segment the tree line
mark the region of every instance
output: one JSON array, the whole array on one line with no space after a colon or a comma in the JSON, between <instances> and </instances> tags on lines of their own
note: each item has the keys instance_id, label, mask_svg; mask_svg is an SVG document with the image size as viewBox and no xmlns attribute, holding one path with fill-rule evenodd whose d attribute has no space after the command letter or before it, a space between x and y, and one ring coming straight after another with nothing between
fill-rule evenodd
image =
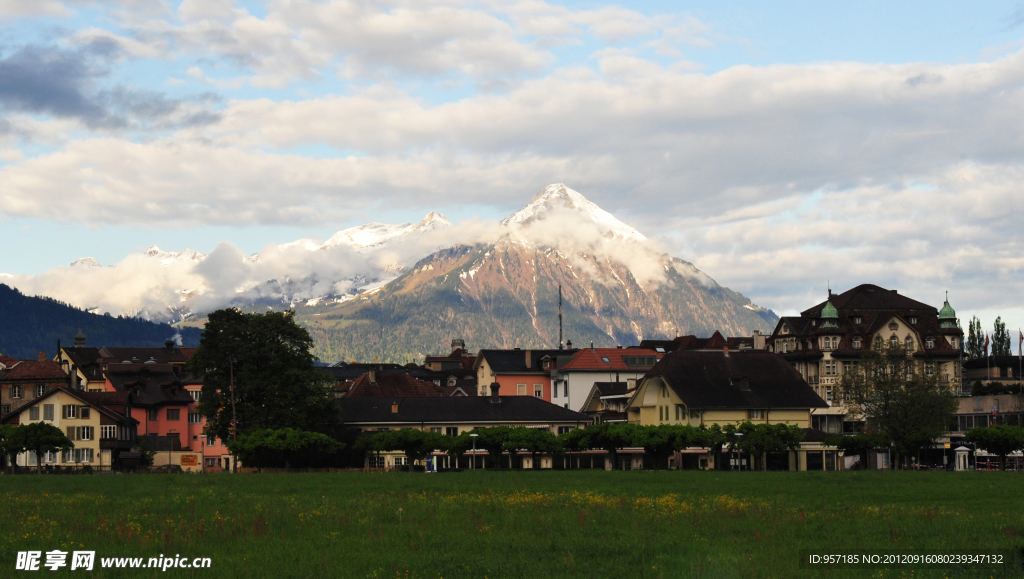
<instances>
[{"instance_id":1,"label":"tree line","mask_svg":"<svg viewBox=\"0 0 1024 579\"><path fill-rule=\"evenodd\" d=\"M964 357L969 360L976 359L982 359L986 357L985 347L986 335L978 318L974 316L969 322L967 339L964 345ZM1010 334L1000 316L997 316L991 336L990 345L991 356L1011 356L1011 341Z\"/></svg>"}]
</instances>

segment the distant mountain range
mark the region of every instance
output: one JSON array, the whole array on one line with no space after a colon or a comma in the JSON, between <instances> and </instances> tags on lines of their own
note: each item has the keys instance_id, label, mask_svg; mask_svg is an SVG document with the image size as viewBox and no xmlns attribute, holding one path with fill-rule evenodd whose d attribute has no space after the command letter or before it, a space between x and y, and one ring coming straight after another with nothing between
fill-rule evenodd
<instances>
[{"instance_id":1,"label":"distant mountain range","mask_svg":"<svg viewBox=\"0 0 1024 579\"><path fill-rule=\"evenodd\" d=\"M69 346L74 344L74 337L80 329L87 337L87 345L98 346L154 347L162 346L169 338L189 347L198 346L201 330L194 328L177 329L167 324L154 323L144 320L93 314L57 301L51 298L26 296L4 284L0 284L0 347L4 355L19 359L26 358L35 359L40 351L46 353L48 358L55 354L58 340Z\"/></svg>"},{"instance_id":2,"label":"distant mountain range","mask_svg":"<svg viewBox=\"0 0 1024 579\"><path fill-rule=\"evenodd\" d=\"M462 337L475 347L533 347L558 345L558 287L562 286L564 336L578 344L632 344L644 338L669 338L681 334L709 334L717 329L729 335L748 335L755 330L770 331L778 316L717 283L690 263L663 253L641 233L561 183L545 187L528 205L498 223L454 224L434 211L417 224L370 223L340 231L325 241L306 239L265 246L260 252L247 255L225 242L208 255L189 249L172 253L153 247L105 268L90 257L36 276L6 276L6 281L27 292L55 297L91 311L201 326L205 312L230 305L254 312L294 308L312 332L320 359L403 360L438 351L453 338Z\"/></svg>"}]
</instances>

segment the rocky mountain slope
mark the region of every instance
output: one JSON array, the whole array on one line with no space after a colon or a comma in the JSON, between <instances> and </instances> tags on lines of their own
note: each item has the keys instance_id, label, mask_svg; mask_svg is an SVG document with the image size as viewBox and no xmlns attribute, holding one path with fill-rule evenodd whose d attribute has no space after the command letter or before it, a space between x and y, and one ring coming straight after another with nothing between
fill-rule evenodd
<instances>
[{"instance_id":1,"label":"rocky mountain slope","mask_svg":"<svg viewBox=\"0 0 1024 579\"><path fill-rule=\"evenodd\" d=\"M645 338L669 338L684 334L706 335L718 329L728 335L749 335L755 330L770 331L778 318L770 311L754 306L748 298L719 285L689 263L659 252L638 231L614 218L573 190L559 184L544 188L530 205L501 222L506 228L494 242L457 245L431 254L390 283L345 302L300 306L297 311L315 338L319 357L331 361L342 359L405 361L441 350L451 338L462 337L471 348L500 347L556 347L558 343L558 292L561 285L564 337L578 345L633 345Z\"/></svg>"}]
</instances>

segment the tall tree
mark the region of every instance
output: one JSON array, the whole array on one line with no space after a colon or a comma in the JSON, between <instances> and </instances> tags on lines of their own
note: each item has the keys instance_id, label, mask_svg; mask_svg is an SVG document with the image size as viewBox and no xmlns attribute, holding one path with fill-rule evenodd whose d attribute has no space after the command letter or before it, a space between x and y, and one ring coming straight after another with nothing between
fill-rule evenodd
<instances>
[{"instance_id":1,"label":"tall tree","mask_svg":"<svg viewBox=\"0 0 1024 579\"><path fill-rule=\"evenodd\" d=\"M0 423L0 467L4 466L6 460L11 467L13 473L13 467L17 453L22 451L17 433L17 427Z\"/></svg>"},{"instance_id":2,"label":"tall tree","mask_svg":"<svg viewBox=\"0 0 1024 579\"><path fill-rule=\"evenodd\" d=\"M997 317L994 324L994 329L992 339L992 356L1011 356L1011 340L1005 324L1001 319L1001 317Z\"/></svg>"},{"instance_id":3,"label":"tall tree","mask_svg":"<svg viewBox=\"0 0 1024 579\"><path fill-rule=\"evenodd\" d=\"M41 472L43 454L50 452L57 452L63 450L69 450L74 448L73 442L58 428L46 422L34 422L17 427L11 447L18 452L31 451L36 453L37 471Z\"/></svg>"},{"instance_id":4,"label":"tall tree","mask_svg":"<svg viewBox=\"0 0 1024 579\"><path fill-rule=\"evenodd\" d=\"M965 357L968 359L979 359L984 357L984 336L980 320L974 315L969 323L967 342L965 346Z\"/></svg>"},{"instance_id":5,"label":"tall tree","mask_svg":"<svg viewBox=\"0 0 1024 579\"><path fill-rule=\"evenodd\" d=\"M872 349L864 353L857 371L844 374L839 385L840 394L853 414L866 417L869 427L876 428L891 441L895 454L893 464L898 466L900 457L932 443L945 432L955 414L957 403L952 392L951 383L939 380L939 376L926 376L908 351L900 344L892 346L878 341Z\"/></svg>"},{"instance_id":6,"label":"tall tree","mask_svg":"<svg viewBox=\"0 0 1024 579\"><path fill-rule=\"evenodd\" d=\"M222 309L210 314L198 348L185 367L194 375L204 377L199 409L207 421L206 434L230 441L233 416L237 416L237 435L264 429L293 428L317 432L332 432L336 424L336 412L329 398L330 386L329 376L315 367L315 357L311 354L312 340L307 331L296 324L293 312L270 312L263 314L247 314L234 309ZM233 405L231 388L232 380L235 388Z\"/></svg>"}]
</instances>

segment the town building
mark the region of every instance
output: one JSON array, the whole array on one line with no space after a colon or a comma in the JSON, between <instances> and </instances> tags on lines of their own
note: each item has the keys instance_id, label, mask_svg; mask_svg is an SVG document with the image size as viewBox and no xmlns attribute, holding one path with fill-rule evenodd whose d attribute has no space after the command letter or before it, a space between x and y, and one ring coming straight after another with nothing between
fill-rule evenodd
<instances>
[{"instance_id":1,"label":"town building","mask_svg":"<svg viewBox=\"0 0 1024 579\"><path fill-rule=\"evenodd\" d=\"M523 427L546 430L556 435L589 425L592 421L588 416L545 402L538 397L517 395L500 396L498 384L492 384L490 396L435 396L356 398L344 398L337 400L340 422L349 427L359 429L367 433L404 429L415 429L435 432L448 436L457 436L472 429L498 426ZM439 455L436 461L438 468L484 468L486 451L479 448L477 454L469 453L459 462L455 456ZM365 460L368 468L390 468L405 465L403 453L391 452L371 455ZM537 455L537 468L554 468L553 457ZM518 457L522 468L535 468L529 457Z\"/></svg>"},{"instance_id":2,"label":"town building","mask_svg":"<svg viewBox=\"0 0 1024 579\"><path fill-rule=\"evenodd\" d=\"M441 396L444 392L442 387L430 382L416 379L406 373L388 373L371 370L353 380L340 383L334 389L334 398L356 398L389 396L396 397Z\"/></svg>"},{"instance_id":3,"label":"town building","mask_svg":"<svg viewBox=\"0 0 1024 579\"><path fill-rule=\"evenodd\" d=\"M32 452L21 453L17 458L17 465L26 467L44 465L79 468L107 469L118 465L121 452L129 451L135 443L137 421L131 417L132 403L130 393L95 393L76 390L60 385L49 389L43 394L28 401L24 405L0 418L0 423L19 426L37 422L45 422L59 428L75 444L73 449L38 457Z\"/></svg>"},{"instance_id":4,"label":"town building","mask_svg":"<svg viewBox=\"0 0 1024 579\"><path fill-rule=\"evenodd\" d=\"M781 318L767 342L768 349L788 361L827 404L826 408L814 409L811 427L830 433L855 432L863 425L863 417L849 415L837 396L838 386L843 374L856 368L865 351L877 344L898 345L908 348L924 375L935 376L959 392L961 388L961 363L963 334L953 309L947 300L940 310L902 295L896 291L869 284L863 284L840 294L829 293L827 300L804 311L798 316Z\"/></svg>"},{"instance_id":5,"label":"town building","mask_svg":"<svg viewBox=\"0 0 1024 579\"><path fill-rule=\"evenodd\" d=\"M992 382L1000 384L1009 384L1020 385L1022 381L1022 369L1024 369L1024 360L1019 356L989 356L965 361L963 363L964 382L971 386L978 381L986 384Z\"/></svg>"},{"instance_id":6,"label":"town building","mask_svg":"<svg viewBox=\"0 0 1024 579\"><path fill-rule=\"evenodd\" d=\"M560 360L558 364L551 369L551 381L554 386L550 402L577 411L583 411L596 382L621 382L634 383L643 377L665 354L652 349L640 348L590 348L581 349L566 360Z\"/></svg>"},{"instance_id":7,"label":"town building","mask_svg":"<svg viewBox=\"0 0 1024 579\"><path fill-rule=\"evenodd\" d=\"M626 406L635 388L635 383L619 382L595 382L590 393L583 405L582 412L592 418L595 424L610 423L622 423L627 422Z\"/></svg>"},{"instance_id":8,"label":"town building","mask_svg":"<svg viewBox=\"0 0 1024 579\"><path fill-rule=\"evenodd\" d=\"M782 358L768 351L752 349L734 352L724 348L720 350L687 350L670 352L651 369L637 387L625 408L629 422L644 425L676 424L696 427L744 423L765 424L785 423L811 429L811 410L828 407L826 403L814 392L800 374ZM768 457L770 468L786 470L804 470L808 468L807 449ZM706 469L724 468L721 462L709 449L695 448L682 452L691 463L684 466Z\"/></svg>"},{"instance_id":9,"label":"town building","mask_svg":"<svg viewBox=\"0 0 1024 579\"><path fill-rule=\"evenodd\" d=\"M39 359L17 361L7 368L0 371L0 415L4 415L17 410L29 402L58 387L67 386L68 378L58 363L48 361L45 354L40 353Z\"/></svg>"},{"instance_id":10,"label":"town building","mask_svg":"<svg viewBox=\"0 0 1024 579\"><path fill-rule=\"evenodd\" d=\"M495 382L500 386L500 396L532 396L552 403L551 374L560 359L575 354L578 350L562 349L552 349L540 350L516 348L512 350L482 349L478 352L474 366L476 373L479 396L488 396L487 386Z\"/></svg>"}]
</instances>

